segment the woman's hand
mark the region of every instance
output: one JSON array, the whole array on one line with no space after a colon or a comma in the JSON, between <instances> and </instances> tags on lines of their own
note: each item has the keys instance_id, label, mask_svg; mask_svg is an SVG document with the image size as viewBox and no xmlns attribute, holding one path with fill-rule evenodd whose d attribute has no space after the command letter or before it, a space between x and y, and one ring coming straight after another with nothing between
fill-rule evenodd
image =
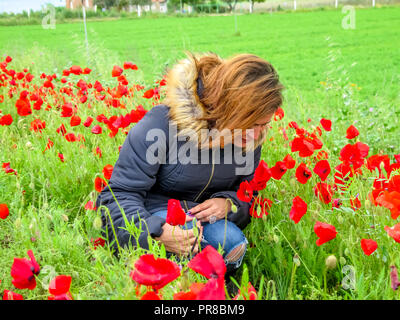
<instances>
[{"instance_id":1,"label":"woman's hand","mask_svg":"<svg viewBox=\"0 0 400 320\"><path fill-rule=\"evenodd\" d=\"M225 198L212 198L205 201L190 209L191 215L195 216L199 221L204 222L210 222L210 219L214 220L214 222L221 219L224 219L226 213L231 211L231 202ZM215 216L215 219L210 217Z\"/></svg>"},{"instance_id":2,"label":"woman's hand","mask_svg":"<svg viewBox=\"0 0 400 320\"><path fill-rule=\"evenodd\" d=\"M167 223L162 226L163 231L160 237L155 237L156 240L161 242L164 244L166 251L178 254L178 255L187 256L192 253L195 254L197 253L199 249L197 240L202 238L202 231L203 227L201 226L200 222L197 222L197 226L198 232L196 233L193 229L185 230L178 226L173 226ZM194 247L192 252L193 245Z\"/></svg>"}]
</instances>

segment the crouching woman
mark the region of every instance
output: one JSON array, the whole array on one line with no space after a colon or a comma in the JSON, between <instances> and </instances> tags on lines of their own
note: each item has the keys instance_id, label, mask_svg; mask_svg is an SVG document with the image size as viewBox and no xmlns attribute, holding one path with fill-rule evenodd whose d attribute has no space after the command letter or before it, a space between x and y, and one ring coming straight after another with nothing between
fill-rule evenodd
<instances>
[{"instance_id":1,"label":"crouching woman","mask_svg":"<svg viewBox=\"0 0 400 320\"><path fill-rule=\"evenodd\" d=\"M181 60L167 72L164 101L155 106L130 130L122 147L108 186L100 193L96 202L97 207L104 206L109 210L102 209L103 226L108 240L122 247L130 244L147 249L150 237L164 244L168 253L182 255L193 255L206 246L211 245L217 249L221 246L228 271L237 269L241 264L247 248L247 240L242 231L250 221L249 210L252 202L241 201L236 194L242 181L251 180L260 160L262 146L265 140L269 124L275 112L282 104L282 85L276 72L270 63L253 54L240 54L225 60L212 53L197 55L188 53L186 58ZM176 199L187 215L185 226L173 227L166 219L169 199ZM125 218L142 230L136 237L126 230ZM198 228L193 228L195 220Z\"/></svg>"}]
</instances>

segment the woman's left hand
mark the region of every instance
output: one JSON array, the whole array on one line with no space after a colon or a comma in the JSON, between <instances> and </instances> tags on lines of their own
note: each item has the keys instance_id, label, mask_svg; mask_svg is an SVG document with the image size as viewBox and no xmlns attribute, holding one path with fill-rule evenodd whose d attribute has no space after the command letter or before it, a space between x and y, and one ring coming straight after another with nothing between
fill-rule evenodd
<instances>
[{"instance_id":1,"label":"woman's left hand","mask_svg":"<svg viewBox=\"0 0 400 320\"><path fill-rule=\"evenodd\" d=\"M189 210L191 214L196 217L196 219L202 222L214 222L224 218L226 213L231 211L231 203L225 198L212 198L205 201L197 205ZM211 218L214 216L216 218Z\"/></svg>"}]
</instances>

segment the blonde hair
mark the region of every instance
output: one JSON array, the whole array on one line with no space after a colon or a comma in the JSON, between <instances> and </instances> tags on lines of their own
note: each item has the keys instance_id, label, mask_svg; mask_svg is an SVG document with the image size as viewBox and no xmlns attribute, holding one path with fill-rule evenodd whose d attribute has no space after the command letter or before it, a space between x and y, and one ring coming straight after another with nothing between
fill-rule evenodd
<instances>
[{"instance_id":1,"label":"blonde hair","mask_svg":"<svg viewBox=\"0 0 400 320\"><path fill-rule=\"evenodd\" d=\"M259 119L273 115L283 103L282 91L285 87L280 83L278 74L271 64L258 56L251 54L239 54L224 60L215 53L195 54L186 51L187 58L195 64L197 73L196 78L201 78L202 91L200 96L195 94L197 102L202 106L203 112L195 120L207 121L209 129L214 128L218 130L229 129L251 129ZM267 127L254 142L254 149L264 143L267 135ZM194 81L194 93L197 88L197 82Z\"/></svg>"}]
</instances>

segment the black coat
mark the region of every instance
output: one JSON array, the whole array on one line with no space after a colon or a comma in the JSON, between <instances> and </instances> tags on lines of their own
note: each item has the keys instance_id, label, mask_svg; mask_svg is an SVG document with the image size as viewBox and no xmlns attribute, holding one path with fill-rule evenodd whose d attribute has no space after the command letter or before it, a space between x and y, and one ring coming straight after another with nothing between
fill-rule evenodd
<instances>
[{"instance_id":1,"label":"black coat","mask_svg":"<svg viewBox=\"0 0 400 320\"><path fill-rule=\"evenodd\" d=\"M170 104L161 104L154 107L130 130L120 152L119 157L114 167L109 184L99 195L96 202L96 206L104 205L108 208L120 246L125 246L130 242L134 245L138 244L144 248L148 248L148 236L157 237L161 235L165 220L151 214L157 211L167 209L168 200L172 198L180 200L182 208L186 211L207 199L218 197L230 198L238 208L237 213L229 212L228 219L243 229L250 221L249 209L251 204L239 200L236 193L242 181L252 179L255 169L260 161L261 147L257 147L254 151L254 163L251 164L252 170L249 175L237 175L235 169L244 165L239 165L232 159L232 164L224 163L224 153L222 148L218 158L211 159L212 152L210 148L206 153L209 164L195 164L169 163L170 157L168 145L170 141L169 132L169 120L176 124L179 130L186 124L181 119L189 120L185 126L197 124L195 116L190 119L191 113L186 110L197 107L193 92L184 96L190 98L184 103L174 104L170 94L167 100ZM146 152L155 141L146 141L146 135L150 129L158 128L165 133L166 143L163 156L164 162L153 164L146 161ZM121 207L130 223L133 219L135 225L142 230L136 240L125 228L124 216L121 212ZM108 238L111 242L114 238L109 217L103 207L102 212L103 225L107 230ZM180 141L177 145L178 150L187 141ZM169 85L175 82L170 80Z\"/></svg>"}]
</instances>

